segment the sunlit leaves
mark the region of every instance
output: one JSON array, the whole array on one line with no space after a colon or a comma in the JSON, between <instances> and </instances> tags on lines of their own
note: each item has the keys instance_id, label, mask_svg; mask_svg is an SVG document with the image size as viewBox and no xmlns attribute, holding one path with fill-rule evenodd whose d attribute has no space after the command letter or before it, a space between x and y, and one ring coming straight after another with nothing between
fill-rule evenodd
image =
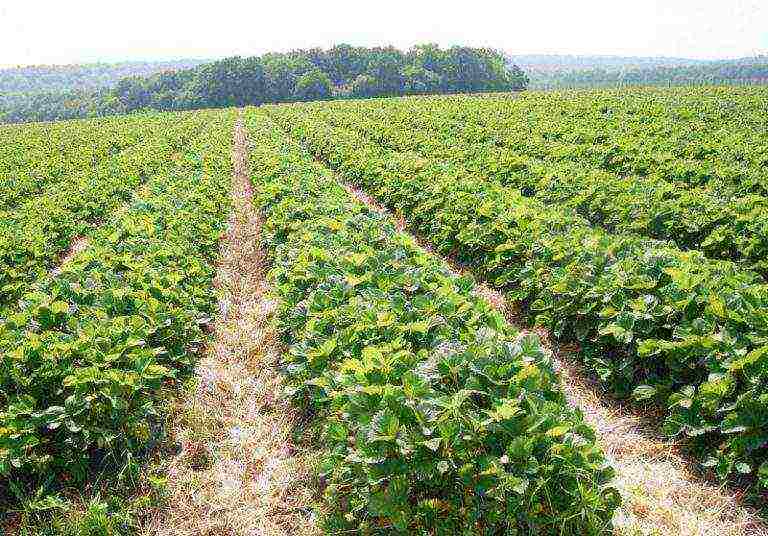
<instances>
[{"instance_id":1,"label":"sunlit leaves","mask_svg":"<svg viewBox=\"0 0 768 536\"><path fill-rule=\"evenodd\" d=\"M547 355L535 335L515 335L501 315L473 295L473 280L452 275L443 264L397 232L387 218L354 202L327 171L256 112L252 120L252 163L265 216L265 242L273 253L271 276L281 301L280 329L288 346L286 370L295 400L316 412L323 430L325 495L330 507L329 527L333 530L374 531L378 528L407 533L484 533L540 527L543 532L596 533L605 528L618 501L607 485L610 475L590 433L562 397ZM575 440L577 429L590 439ZM280 154L279 166L275 167L274 154Z\"/></svg>"}]
</instances>

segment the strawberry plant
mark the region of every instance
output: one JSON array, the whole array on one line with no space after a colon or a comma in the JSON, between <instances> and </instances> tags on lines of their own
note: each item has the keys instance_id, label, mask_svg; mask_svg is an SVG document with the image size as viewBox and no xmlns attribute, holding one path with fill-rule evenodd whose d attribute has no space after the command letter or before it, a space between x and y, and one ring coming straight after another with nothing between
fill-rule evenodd
<instances>
[{"instance_id":1,"label":"strawberry plant","mask_svg":"<svg viewBox=\"0 0 768 536\"><path fill-rule=\"evenodd\" d=\"M564 399L548 356L535 336L516 334L489 305L472 295L473 281L452 275L441 261L422 250L383 216L352 200L331 174L280 132L260 111L250 114L251 161L259 203L265 214L264 239L272 261L271 279L281 304L277 320L287 348L285 368L295 400L313 411L321 423L325 493L329 508L325 529L330 531L368 534L602 534L609 530L613 510L618 506L618 493L608 486L611 472L595 443L594 433Z\"/></svg>"},{"instance_id":2,"label":"strawberry plant","mask_svg":"<svg viewBox=\"0 0 768 536\"><path fill-rule=\"evenodd\" d=\"M622 149L631 141L619 130L614 116L594 113L597 102L604 109L608 93L586 93L579 98L572 95L567 99L530 99L431 97L427 99L310 105L313 113L333 125L351 129L374 142L398 151L413 151L425 157L447 161L472 173L514 188L547 204L557 203L574 209L584 218L610 232L633 233L652 238L673 241L681 249L700 249L711 257L745 262L749 268L768 274L764 258L768 244L768 201L761 191L752 194L744 174L748 172L761 176L759 160L750 162L744 157L727 167L725 148L731 153L754 151L747 143L759 143L760 124L738 125L744 139L729 137L723 143L707 137L707 149L695 148L690 140L678 141L683 147L671 148L665 157L678 166L695 155L697 164L718 167L705 173L711 178L690 183L660 164L628 169L594 163L601 144L610 142L612 136L621 136ZM672 124L661 132L653 129L633 133L632 143L639 136L649 137L648 144L631 150L646 159L682 127L674 117ZM644 90L611 104L621 110L621 127L630 129L637 113L649 113ZM723 120L716 107L705 101L701 90L691 90L706 120L703 130L719 128L712 136L724 137ZM734 111L743 122L756 114L745 94ZM548 143L536 148L527 145L539 129L550 130ZM672 98L669 103L654 106L653 120L658 120L662 112L682 106ZM554 112L539 116L541 101L556 107ZM613 144L608 154L623 155L622 150ZM688 97L681 89L669 94ZM559 135L550 134L556 122Z\"/></svg>"},{"instance_id":3,"label":"strawberry plant","mask_svg":"<svg viewBox=\"0 0 768 536\"><path fill-rule=\"evenodd\" d=\"M0 313L5 308L14 307L19 297L27 290L29 285L52 270L76 236L86 234L132 196L135 190L150 177L167 166L173 155L187 144L204 126L204 114L153 114L132 127L135 131L133 137L143 136L142 141L123 151L103 159L94 167L85 164L69 169L66 177L45 187L41 192L0 215Z\"/></svg>"},{"instance_id":4,"label":"strawberry plant","mask_svg":"<svg viewBox=\"0 0 768 536\"><path fill-rule=\"evenodd\" d=\"M214 297L211 287L217 246L228 210L228 185L231 131L234 115L230 112L200 112L191 124L182 122L172 137L204 123L207 130L194 136L174 160L167 157L153 166L144 191L93 234L87 249L74 257L59 274L40 278L23 294L18 307L8 311L0 321L0 475L15 483L44 482L52 476L71 482L84 482L92 463L139 452L153 441L160 410L160 390L190 369L205 340L198 323L213 313Z\"/></svg>"},{"instance_id":5,"label":"strawberry plant","mask_svg":"<svg viewBox=\"0 0 768 536\"><path fill-rule=\"evenodd\" d=\"M55 123L43 123L28 125L0 125L0 189L3 193L0 203L0 210L11 210L31 197L77 173L98 167L101 162L139 143L147 134L147 129L154 129L159 121L164 121L166 117L160 114L138 115L127 117Z\"/></svg>"},{"instance_id":6,"label":"strawberry plant","mask_svg":"<svg viewBox=\"0 0 768 536\"><path fill-rule=\"evenodd\" d=\"M619 394L657 403L667 412L663 427L670 435L685 435L705 466L712 467L722 477L748 475L768 487L768 429L764 369L768 331L768 287L757 274L730 262L707 259L699 250L683 251L667 243L625 234L610 234L592 225L566 206L544 205L509 188L476 177L457 165L379 146L346 129L329 126L298 106L267 107L268 112L322 160L407 219L408 224L442 253L451 253L521 303L538 323L549 327L556 337L580 342L585 363Z\"/></svg>"}]
</instances>

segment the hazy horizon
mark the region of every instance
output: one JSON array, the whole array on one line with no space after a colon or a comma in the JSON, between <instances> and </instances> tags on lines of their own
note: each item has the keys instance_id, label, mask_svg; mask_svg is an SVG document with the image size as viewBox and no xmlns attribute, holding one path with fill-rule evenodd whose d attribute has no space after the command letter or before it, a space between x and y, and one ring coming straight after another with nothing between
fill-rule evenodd
<instances>
[{"instance_id":1,"label":"hazy horizon","mask_svg":"<svg viewBox=\"0 0 768 536\"><path fill-rule=\"evenodd\" d=\"M457 44L494 47L515 55L551 55L655 57L720 60L753 56L768 51L768 6L756 0L737 0L729 4L682 0L670 5L662 0L638 3L585 0L578 4L547 0L519 7L496 1L465 4L425 1L417 3L394 0L385 7L371 9L354 2L338 1L331 5L289 0L278 5L240 6L226 1L215 4L172 0L161 3L138 0L129 6L112 6L88 0L42 6L16 0L6 0L0 10L0 67L194 59L213 59L236 55L244 56L343 43L364 46L392 45L405 50L416 43L433 42L446 46Z\"/></svg>"},{"instance_id":2,"label":"hazy horizon","mask_svg":"<svg viewBox=\"0 0 768 536\"><path fill-rule=\"evenodd\" d=\"M158 64L180 62L212 62L228 57L257 55L267 52L285 52L292 49L284 50L267 50L251 54L240 54L234 53L226 56L212 57L187 57L123 58L111 60L100 60L63 63L40 63L19 65L15 64L0 64L0 70L55 66L81 66L101 64L110 65L133 63L154 63ZM521 52L504 50L511 56L573 57L577 58L632 59L686 60L697 61L719 61L738 60L755 56L768 56L768 51L747 56L736 56L724 58L698 58L679 56L632 56L616 54L580 54L558 53ZM354 44L346 42L335 42L319 48L326 49L334 45L343 44ZM387 42L382 44L364 45L360 46L388 46Z\"/></svg>"}]
</instances>

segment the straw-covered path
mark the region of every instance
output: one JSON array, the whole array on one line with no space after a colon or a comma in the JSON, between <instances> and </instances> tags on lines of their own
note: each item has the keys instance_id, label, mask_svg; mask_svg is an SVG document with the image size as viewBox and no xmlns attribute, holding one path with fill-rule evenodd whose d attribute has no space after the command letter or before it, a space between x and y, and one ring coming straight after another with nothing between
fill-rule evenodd
<instances>
[{"instance_id":1,"label":"straw-covered path","mask_svg":"<svg viewBox=\"0 0 768 536\"><path fill-rule=\"evenodd\" d=\"M300 536L317 533L311 509L316 487L311 484L305 455L290 441L296 416L281 393L281 378L275 365L281 351L271 322L276 303L270 299L263 252L260 245L261 218L253 203L247 156L248 141L241 118L235 126L233 155L232 212L226 237L222 241L215 284L219 297L219 315L214 324L213 343L197 368L197 387L189 392L175 416L172 434L182 450L172 462L169 477L168 502L150 523L147 533L165 536L218 535Z\"/></svg>"}]
</instances>

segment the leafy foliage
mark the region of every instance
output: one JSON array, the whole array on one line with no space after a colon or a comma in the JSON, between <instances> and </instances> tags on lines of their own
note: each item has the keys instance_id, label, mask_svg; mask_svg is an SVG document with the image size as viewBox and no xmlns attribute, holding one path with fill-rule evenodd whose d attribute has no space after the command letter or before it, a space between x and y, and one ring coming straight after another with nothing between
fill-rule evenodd
<instances>
[{"instance_id":1,"label":"leafy foliage","mask_svg":"<svg viewBox=\"0 0 768 536\"><path fill-rule=\"evenodd\" d=\"M70 245L75 237L85 234L121 204L128 200L143 182L168 164L175 152L184 147L205 125L205 114L156 114L124 121L111 136L95 122L91 131L85 130L70 152L42 150L44 160L39 161L32 155L30 180L8 181L12 185L9 193L27 191L28 199L0 214L0 311L14 304L30 283L43 276L54 267L60 256ZM15 148L8 158L11 177L23 172L24 164L14 163L14 158L20 158ZM45 132L58 127L35 127L32 132L40 128ZM48 179L37 174L53 171ZM58 168L59 179L52 173ZM43 187L35 193L38 184Z\"/></svg>"},{"instance_id":2,"label":"leafy foliage","mask_svg":"<svg viewBox=\"0 0 768 536\"><path fill-rule=\"evenodd\" d=\"M730 262L711 260L695 249L685 252L667 243L627 234L611 234L593 226L567 206L546 205L515 190L481 178L447 160L431 159L378 146L346 128L329 126L314 114L316 106L295 105L267 108L268 112L305 144L318 157L406 218L409 224L440 252L453 254L524 305L540 324L550 327L555 336L579 341L586 364L619 393L658 403L666 410L665 429L669 434L687 436L700 454L703 465L713 467L720 476L750 474L767 486L768 403L765 360L768 356L768 287L757 274ZM402 137L413 135L404 129Z\"/></svg>"},{"instance_id":3,"label":"leafy foliage","mask_svg":"<svg viewBox=\"0 0 768 536\"><path fill-rule=\"evenodd\" d=\"M36 94L28 99L13 97L0 100L0 118L7 122L23 122L106 115L146 109L179 110L291 101L333 97L401 95L415 93L486 91L506 91L525 88L527 79L520 69L506 67L503 55L493 49L458 47L441 49L435 45L420 45L407 52L390 47L367 48L338 45L327 50L310 49L245 58L233 57L189 69L155 74L149 77L129 77L121 79L113 88L105 88L92 92L74 88L67 92Z\"/></svg>"},{"instance_id":4,"label":"leafy foliage","mask_svg":"<svg viewBox=\"0 0 768 536\"><path fill-rule=\"evenodd\" d=\"M8 307L0 324L0 475L12 482L84 481L90 462L139 452L152 442L158 417L158 394L162 387L190 369L205 337L198 324L212 313L214 302L211 286L218 239L224 227L228 196L229 144L234 115L230 112L205 112L169 127L179 139L191 134L176 156L161 151L162 160L151 168L146 188L92 236L88 248L64 266L60 274L42 277L25 292L18 307ZM204 123L207 127L205 133L194 132ZM151 146L147 152L156 157Z\"/></svg>"},{"instance_id":5,"label":"leafy foliage","mask_svg":"<svg viewBox=\"0 0 768 536\"><path fill-rule=\"evenodd\" d=\"M532 82L532 87L595 87L625 85L664 85L766 83L768 79L768 56L758 54L757 56L725 60L696 60L677 58L647 58L542 56L536 57L512 56L509 61L518 63L529 72Z\"/></svg>"},{"instance_id":6,"label":"leafy foliage","mask_svg":"<svg viewBox=\"0 0 768 536\"><path fill-rule=\"evenodd\" d=\"M319 414L323 431L326 496L332 511L326 527L330 532L353 531L365 534L601 534L607 531L619 495L606 485L611 474L594 442L594 433L565 401L548 357L535 336L514 334L497 312L471 294L472 281L452 275L435 257L427 254L381 215L352 200L327 171L277 129L261 112L249 115L254 181L265 216L264 236L274 264L271 273L280 302L279 327L288 347L286 369L296 399Z\"/></svg>"},{"instance_id":7,"label":"leafy foliage","mask_svg":"<svg viewBox=\"0 0 768 536\"><path fill-rule=\"evenodd\" d=\"M176 61L104 63L78 65L41 65L0 69L0 93L39 93L83 89L95 89L113 86L122 79L127 77L148 76L158 73L192 68L206 62L203 60L174 60Z\"/></svg>"},{"instance_id":8,"label":"leafy foliage","mask_svg":"<svg viewBox=\"0 0 768 536\"><path fill-rule=\"evenodd\" d=\"M611 232L632 233L662 240L670 240L683 249L700 249L710 257L740 261L765 275L768 271L768 202L763 171L765 134L761 118L766 91L762 89L730 91L726 113L723 90L686 89L670 91L646 90L631 93L595 92L572 95L521 96L514 99L494 97L483 99L433 97L428 101L408 100L400 102L342 103L315 106L312 111L331 124L353 130L373 141L399 151L413 151L425 157L451 161L453 165L513 188L546 204L568 205L589 221ZM682 118L696 117L696 130L681 127Z\"/></svg>"},{"instance_id":9,"label":"leafy foliage","mask_svg":"<svg viewBox=\"0 0 768 536\"><path fill-rule=\"evenodd\" d=\"M0 190L2 194L0 201L0 210L11 210L49 186L67 179L75 170L81 172L98 168L100 164L135 145L141 140L142 130L139 125L147 129L154 128L163 117L158 115L152 118L137 115L131 118L109 118L91 121L76 121L64 123L33 125L8 125L0 128Z\"/></svg>"},{"instance_id":10,"label":"leafy foliage","mask_svg":"<svg viewBox=\"0 0 768 536\"><path fill-rule=\"evenodd\" d=\"M332 87L331 81L327 74L316 68L305 73L297 79L295 91L296 95L299 100L322 100L331 97Z\"/></svg>"}]
</instances>

